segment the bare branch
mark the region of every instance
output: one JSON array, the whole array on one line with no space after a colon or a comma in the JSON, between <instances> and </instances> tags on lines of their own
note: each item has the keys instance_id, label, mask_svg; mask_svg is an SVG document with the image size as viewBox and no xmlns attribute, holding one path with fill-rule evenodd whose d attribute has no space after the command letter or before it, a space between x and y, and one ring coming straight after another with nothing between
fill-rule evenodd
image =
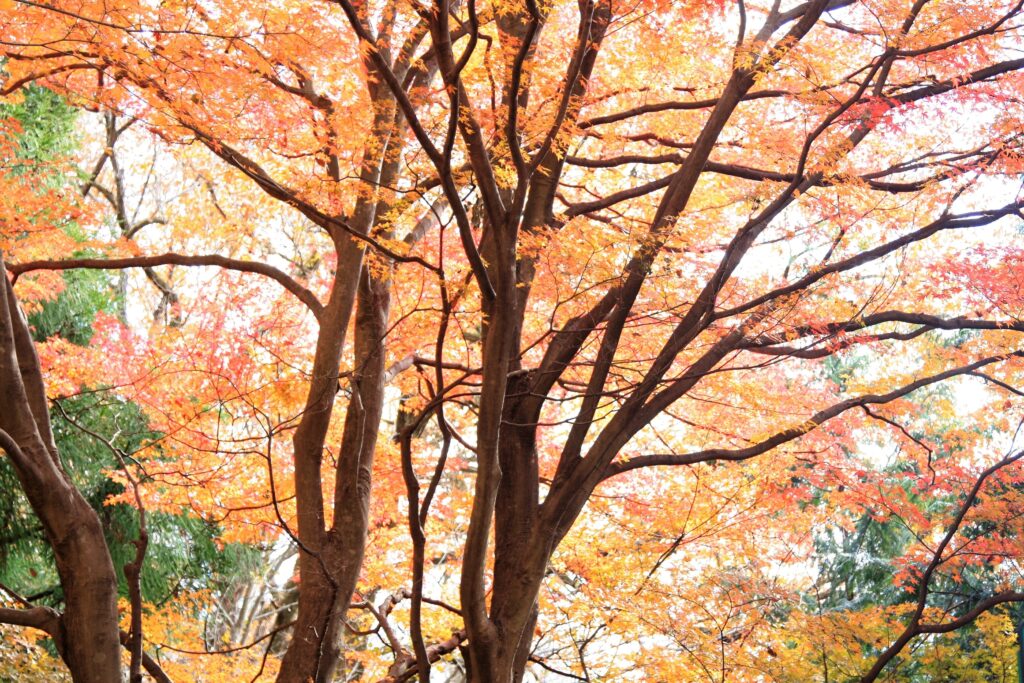
<instances>
[{"instance_id":1,"label":"bare branch","mask_svg":"<svg viewBox=\"0 0 1024 683\"><path fill-rule=\"evenodd\" d=\"M606 468L605 479L625 472L643 467L689 465L705 462L720 461L742 461L758 456L807 434L826 422L854 408L871 404L884 404L907 395L920 388L958 376L968 374L980 368L1006 360L1011 357L1024 357L1024 352L1017 352L989 357L970 364L916 380L884 394L868 394L840 402L820 411L801 424L778 432L751 446L737 449L716 448L681 454L656 454L636 456L627 460L614 462Z\"/></svg>"},{"instance_id":2,"label":"bare branch","mask_svg":"<svg viewBox=\"0 0 1024 683\"><path fill-rule=\"evenodd\" d=\"M167 253L159 255L103 259L99 258L89 258L33 261L17 264L8 264L7 269L17 277L26 272L39 270L98 269L144 268L163 265L202 266L216 266L235 271L261 274L274 280L295 296L303 303L319 318L323 310L323 306L314 294L278 268L264 263L231 258L215 254L207 255L185 255L173 253Z\"/></svg>"}]
</instances>

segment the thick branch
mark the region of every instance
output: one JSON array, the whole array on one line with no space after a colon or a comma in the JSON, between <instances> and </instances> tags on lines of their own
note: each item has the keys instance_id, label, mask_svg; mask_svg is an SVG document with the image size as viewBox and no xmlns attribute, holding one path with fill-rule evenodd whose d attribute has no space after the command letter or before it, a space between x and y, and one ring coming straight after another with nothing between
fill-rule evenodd
<instances>
[{"instance_id":1,"label":"thick branch","mask_svg":"<svg viewBox=\"0 0 1024 683\"><path fill-rule=\"evenodd\" d=\"M55 639L60 637L60 614L51 608L37 606L25 609L7 608L0 608L0 623L33 628L43 631Z\"/></svg>"}]
</instances>

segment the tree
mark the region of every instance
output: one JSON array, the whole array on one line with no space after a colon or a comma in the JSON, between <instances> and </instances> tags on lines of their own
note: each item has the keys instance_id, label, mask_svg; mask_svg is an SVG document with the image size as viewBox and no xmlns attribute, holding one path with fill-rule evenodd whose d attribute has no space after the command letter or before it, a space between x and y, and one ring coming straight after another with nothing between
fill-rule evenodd
<instances>
[{"instance_id":1,"label":"tree","mask_svg":"<svg viewBox=\"0 0 1024 683\"><path fill-rule=\"evenodd\" d=\"M697 491L690 511L716 517L686 473L735 490L720 509L748 496L753 523L808 529L822 510L805 502L812 478L834 506L887 505L908 516L921 544L907 554L905 572L916 598L900 632L859 675L869 682L917 636L956 629L1021 592L1008 585L937 616L928 600L933 578L962 561L964 519L992 517L985 546L1002 561L1013 558L1014 497L976 506L993 479L1011 491L1018 451L992 455L1011 425L1013 407L977 411L999 434L960 434L966 455L941 461L915 453L914 483L947 488L953 504L918 518L906 489L864 476L844 474L870 420L903 439L913 392L970 377L1016 397L1019 368L1020 256L1009 226L1020 214L1019 1L970 6L950 0L810 0L804 3L736 2L421 3L336 1L304 6L223 3L19 4L2 10L8 93L35 80L105 113L109 140L84 192L109 163L115 187L107 188L118 239L96 258L38 258L15 228L3 228L12 276L64 269L143 268L175 315L175 334L206 330L189 341L206 374L176 398L161 398L170 385L141 379L135 391L180 434L181 478L193 479L204 453L231 453L233 465L259 473L261 513L299 547L298 612L279 681L334 680L342 632L366 558L373 482L398 483L374 458L392 453L400 460L409 540L409 648L369 600L394 652L393 680L430 679L431 663L461 647L471 681L521 681L557 574L574 600L596 582L594 556L573 570L563 567L572 548L601 533L598 496ZM7 287L4 340L3 444L64 566L65 622L102 625L107 669L93 671L76 656L84 632L65 626L66 660L77 680L109 680L118 656L109 556L100 534L63 546L59 531L88 513L78 502L55 510L31 490L56 487L74 501L49 438L42 379L12 287ZM185 179L209 190L203 202L160 205L176 214L142 221L125 210L128 187L114 153L118 132L136 119L171 146L203 146L221 165L195 160ZM745 635L779 620L741 606L776 601L768 564L787 557L782 531L771 549L731 548L735 565L717 555L715 600L735 607ZM296 299L275 303L229 278L234 296L181 315L182 276L157 267L210 266L269 277ZM450 638L424 633L425 587L435 568L430 547L458 544L460 626ZM381 436L390 385L401 394L394 450ZM101 572L106 588L79 605L77 579L87 567ZM148 494L163 504L191 495L188 482L169 478ZM844 383L830 379L829 357L869 357ZM726 621L693 632L754 651ZM251 307L255 332L241 349L231 309ZM652 566L667 568L687 534L686 524ZM214 509L220 492L211 478L195 507ZM149 244L169 246L165 253L145 253L142 233L165 227ZM133 674L141 667L141 622L134 622ZM671 530L674 516L667 511L644 523ZM290 433L291 455L282 465L280 436ZM278 488L281 471L292 473L293 494ZM290 229L296 213L317 232ZM977 333L948 345L949 330ZM270 257L288 240L287 264ZM575 642L584 674L586 639ZM676 646L693 654L689 634ZM613 513L637 520L627 505Z\"/></svg>"},{"instance_id":2,"label":"tree","mask_svg":"<svg viewBox=\"0 0 1024 683\"><path fill-rule=\"evenodd\" d=\"M124 482L110 475L120 469L119 461L143 450L147 444L158 443L162 435L150 433L145 416L139 405L104 395L103 387L83 387L81 394L54 398L50 417L54 439L66 474L97 513L116 572L119 596L127 600L134 589L151 606L166 601L186 585L192 589L248 571L246 552L236 547L218 548L217 527L187 516L157 512L144 519L129 505L114 502L125 490ZM60 608L64 596L44 531L18 487L17 476L7 460L0 462L0 480L11 494L3 499L3 556L0 560L0 586L13 597L50 608ZM51 91L31 86L21 93L20 103L5 108L18 125L15 173L44 171L32 180L52 190L66 190L75 179L59 172L59 165L47 167L38 164L52 161L75 150L74 122L77 112ZM111 296L111 284L103 271L65 271L63 287L55 298L33 303L34 312L28 318L34 342L88 347L96 316L122 307ZM125 576L136 563L136 541L146 525L154 536L135 581ZM80 229L74 221L58 225L72 239L84 240ZM59 632L53 636L57 645L62 642ZM10 589L15 585L27 599ZM42 671L45 680L54 674Z\"/></svg>"}]
</instances>

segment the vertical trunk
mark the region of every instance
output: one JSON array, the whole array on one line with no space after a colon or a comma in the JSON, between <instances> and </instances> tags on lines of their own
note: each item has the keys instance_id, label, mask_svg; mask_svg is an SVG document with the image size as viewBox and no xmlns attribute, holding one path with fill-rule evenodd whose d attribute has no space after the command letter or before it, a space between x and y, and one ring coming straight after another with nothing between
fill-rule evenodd
<instances>
[{"instance_id":1,"label":"vertical trunk","mask_svg":"<svg viewBox=\"0 0 1024 683\"><path fill-rule=\"evenodd\" d=\"M357 275L361 269L363 251L351 240L342 237L338 242L339 262L335 285L329 301L322 314L311 382L304 414L293 438L299 549L299 590L298 613L292 639L283 659L278 678L279 683L306 683L320 680L335 668L338 656L336 624L333 617L338 596L337 582L331 574L333 547L325 527L321 469L324 442L332 413L339 380L341 352L356 293Z\"/></svg>"},{"instance_id":2,"label":"vertical trunk","mask_svg":"<svg viewBox=\"0 0 1024 683\"><path fill-rule=\"evenodd\" d=\"M485 649L469 641L464 650L469 656L468 680L472 683L518 683L523 680L531 649L533 633L538 615L537 598L543 574L524 568L523 575L524 581L515 595L510 591L506 591L506 596L518 598L523 614L516 620L500 618L492 612L492 622L494 626L494 635L486 641ZM527 562L536 567L531 557Z\"/></svg>"},{"instance_id":3,"label":"vertical trunk","mask_svg":"<svg viewBox=\"0 0 1024 683\"><path fill-rule=\"evenodd\" d=\"M386 338L390 313L393 264L382 255L375 254L362 270L359 281L358 304L355 321L353 365L350 381L350 395L335 474L334 513L331 537L343 547L341 587L346 607L355 588L363 558L368 527L373 462L384 406L386 363ZM386 186L393 181L398 169L400 156L386 147L382 155L381 183ZM376 206L375 215L385 215L389 206L383 198ZM394 237L389 230L380 235L389 239Z\"/></svg>"},{"instance_id":4,"label":"vertical trunk","mask_svg":"<svg viewBox=\"0 0 1024 683\"><path fill-rule=\"evenodd\" d=\"M63 647L62 655L72 673L75 683L120 681L121 669L116 577L98 516L76 489L69 486L64 493L69 505L56 511L56 515L71 517L75 521L63 529L60 538L47 532L55 552L56 563L65 595L65 608L61 620ZM52 491L48 496L52 507Z\"/></svg>"},{"instance_id":5,"label":"vertical trunk","mask_svg":"<svg viewBox=\"0 0 1024 683\"><path fill-rule=\"evenodd\" d=\"M338 665L340 650L339 631L357 579L363 555L369 497L370 466L381 410L373 411L374 396L364 396L358 377L370 363L383 363L383 331L388 314L386 293L381 312L380 290L364 280L363 245L341 231L332 235L339 259L330 300L323 311L306 409L294 436L295 491L298 516L299 562L299 598L297 622L277 680L281 683L330 682ZM360 178L369 193L357 202L349 223L358 232L369 235L380 205L373 195L380 185L389 185L386 161L395 118L394 102L380 83L370 88L376 114L366 148ZM358 292L359 301L352 397L349 403L336 477L335 519L330 530L326 525L323 495L322 459L324 444L339 385L341 353ZM351 479L360 482L359 492L366 500L350 502L346 485ZM346 519L338 526L338 509L364 511ZM336 181L341 180L335 160L329 170ZM383 314L381 330L367 321ZM389 283L386 278L382 286L386 292Z\"/></svg>"},{"instance_id":6,"label":"vertical trunk","mask_svg":"<svg viewBox=\"0 0 1024 683\"><path fill-rule=\"evenodd\" d=\"M461 605L467 632L473 680L506 683L511 682L511 659L500 646L505 638L488 614L485 584L492 521L503 475L500 454L503 433L502 426L506 408L505 402L509 370L518 356L517 322L514 303L516 299L516 225L507 223L489 227L494 239L484 241L482 255L488 268L495 295L493 300L485 304L482 381L477 432L477 473L472 507L465 545L460 590Z\"/></svg>"},{"instance_id":7,"label":"vertical trunk","mask_svg":"<svg viewBox=\"0 0 1024 683\"><path fill-rule=\"evenodd\" d=\"M334 617L338 607L338 593L337 582L326 571L331 555L328 544L324 544L315 557L304 551L300 557L300 572L301 578L298 605L298 615L291 640L282 663L278 678L279 683L302 683L331 681L339 658L338 620Z\"/></svg>"},{"instance_id":8,"label":"vertical trunk","mask_svg":"<svg viewBox=\"0 0 1024 683\"><path fill-rule=\"evenodd\" d=\"M42 376L25 318L18 307L3 264L0 259L0 443L10 458L29 503L40 520L52 549L65 598L65 610L60 618L58 643L61 656L69 668L75 683L109 683L121 680L121 669L116 577L99 518L72 483L62 468L52 437Z\"/></svg>"},{"instance_id":9,"label":"vertical trunk","mask_svg":"<svg viewBox=\"0 0 1024 683\"><path fill-rule=\"evenodd\" d=\"M547 564L547 551L537 547L516 558L505 552L502 560L495 559L495 589L489 616L494 627L495 636L487 643L487 657L476 656L476 660L490 663L490 670L481 670L470 678L475 683L489 683L493 681L517 683L523 679L531 648L538 612L537 600ZM497 592L497 575L504 574L500 597Z\"/></svg>"},{"instance_id":10,"label":"vertical trunk","mask_svg":"<svg viewBox=\"0 0 1024 683\"><path fill-rule=\"evenodd\" d=\"M499 636L498 648L503 667L510 670L513 682L521 679L529 652L536 615L536 603L549 552L546 544L538 543L536 526L538 503L538 465L536 447L536 431L531 421L525 420L520 408L529 384L529 375L518 371L509 378L506 393L505 421L499 458L503 475L498 490L495 520L494 576L490 614Z\"/></svg>"},{"instance_id":11,"label":"vertical trunk","mask_svg":"<svg viewBox=\"0 0 1024 683\"><path fill-rule=\"evenodd\" d=\"M510 257L516 285L508 300L512 311L501 322L508 337L508 361L501 430L498 482L494 512L494 563L489 622L493 628L488 641L470 636L470 650L479 661L493 664L488 672L478 666L472 680L520 681L525 673L537 617L537 599L554 543L539 525L539 474L536 447L536 426L544 400L530 394L534 374L522 371L518 352L536 264L530 257ZM575 120L611 17L611 3L580 0L580 28L571 64L566 73L566 95L576 99L567 101L565 122ZM552 224L555 192L565 162L553 148L545 155L531 180L519 227L529 233ZM502 29L521 38L527 30L522 16L517 22L505 22ZM519 94L525 106L525 91Z\"/></svg>"},{"instance_id":12,"label":"vertical trunk","mask_svg":"<svg viewBox=\"0 0 1024 683\"><path fill-rule=\"evenodd\" d=\"M336 478L333 527L329 533L330 542L335 548L336 608L332 617L331 629L338 633L358 580L364 555L369 519L373 459L383 411L386 354L383 342L387 329L390 307L390 276L386 274L372 274L368 265L361 275L355 333L355 362L350 383L352 395L347 410Z\"/></svg>"},{"instance_id":13,"label":"vertical trunk","mask_svg":"<svg viewBox=\"0 0 1024 683\"><path fill-rule=\"evenodd\" d=\"M320 539L315 548L300 549L299 615L292 640L283 662L279 682L327 683L333 679L340 657L340 629L359 576L367 533L373 456L383 408L385 359L383 341L388 321L390 301L390 280L387 276L373 277L367 267L354 266L359 273L358 306L355 321L355 360L350 383L352 392L347 409L336 477L333 524L331 530L324 530L324 516L310 517L305 528L300 516L300 540L304 530ZM316 492L306 491L309 498L317 497L319 511L323 510L319 478ZM337 365L330 390L332 398L338 382ZM316 471L319 477L320 460L317 456Z\"/></svg>"}]
</instances>

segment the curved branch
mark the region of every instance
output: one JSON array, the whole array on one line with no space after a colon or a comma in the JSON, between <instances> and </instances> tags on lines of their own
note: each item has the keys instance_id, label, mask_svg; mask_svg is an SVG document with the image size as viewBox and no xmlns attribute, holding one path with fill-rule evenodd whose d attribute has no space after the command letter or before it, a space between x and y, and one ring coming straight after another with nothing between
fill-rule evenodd
<instances>
[{"instance_id":1,"label":"curved branch","mask_svg":"<svg viewBox=\"0 0 1024 683\"><path fill-rule=\"evenodd\" d=\"M51 608L39 606L24 609L12 608L0 608L0 623L18 626L35 628L48 634L57 641L60 635L60 614Z\"/></svg>"},{"instance_id":2,"label":"curved branch","mask_svg":"<svg viewBox=\"0 0 1024 683\"><path fill-rule=\"evenodd\" d=\"M878 177L897 172L897 168L874 172L851 178L867 185L870 189L894 194L916 192L931 184L952 178L962 171L959 167L953 166L941 172L921 179L902 182L882 181ZM587 168L610 168L628 164L658 165L665 164L678 164L684 162L686 155L672 153L656 155L625 154L603 159L590 159L574 156L566 156L566 162L571 165ZM759 182L793 182L796 178L794 173L758 168L739 164L708 161L705 165L705 172ZM822 187L838 186L851 179L840 174L821 178L815 184ZM989 153L988 157L993 157L996 153Z\"/></svg>"},{"instance_id":3,"label":"curved branch","mask_svg":"<svg viewBox=\"0 0 1024 683\"><path fill-rule=\"evenodd\" d=\"M1006 592L994 595L984 600L958 619L942 624L921 624L921 619L926 609L932 576L946 559L942 556L953 540L969 511L975 503L987 479L1004 467L1019 461L1024 455L1024 450L1005 457L985 470L978 476L940 542L932 553L932 559L924 570L918 583L916 604L913 615L901 634L876 660L873 666L861 679L861 683L873 683L884 669L906 646L915 637L924 633L945 633L955 630L972 621L983 612L1003 602L1024 600L1024 594L1013 592Z\"/></svg>"},{"instance_id":4,"label":"curved branch","mask_svg":"<svg viewBox=\"0 0 1024 683\"><path fill-rule=\"evenodd\" d=\"M588 129L600 125L618 122L630 118L649 113L655 113L667 111L687 111L708 109L718 105L719 97L700 100L686 101L669 101L647 104L610 114L595 117L582 121L577 125L581 129ZM785 90L776 89L757 91L746 94L741 100L750 101L768 98L791 96L798 94Z\"/></svg>"},{"instance_id":5,"label":"curved branch","mask_svg":"<svg viewBox=\"0 0 1024 683\"><path fill-rule=\"evenodd\" d=\"M936 634L947 633L963 627L972 622L983 613L1000 604L1008 602L1024 602L1024 593L1006 591L991 596L983 600L961 617L952 621L939 624L923 624L918 626L916 630L918 634Z\"/></svg>"},{"instance_id":6,"label":"curved branch","mask_svg":"<svg viewBox=\"0 0 1024 683\"><path fill-rule=\"evenodd\" d=\"M929 96L942 93L1024 67L1024 59L1005 61L973 72L964 77L939 82L925 87L913 89L892 98L894 102L907 103ZM610 114L595 117L582 121L578 125L580 129L587 129L606 124L614 123L645 114L669 111L689 111L709 109L717 105L720 98L708 98L703 100L681 101L667 101L647 104ZM760 99L798 96L805 94L778 89L751 92L745 95L741 100L747 102ZM914 54L910 51L899 51L894 54L901 56L909 56ZM808 92L822 92L823 87Z\"/></svg>"},{"instance_id":7,"label":"curved branch","mask_svg":"<svg viewBox=\"0 0 1024 683\"><path fill-rule=\"evenodd\" d=\"M166 253L161 255L115 258L109 259L91 258L48 260L41 260L7 265L7 270L14 274L15 278L24 273L36 270L100 269L118 269L138 267L144 268L161 265L204 266L217 266L230 270L260 274L273 279L307 306L319 320L323 306L314 294L280 269L264 263L231 258L218 255L185 255L173 253Z\"/></svg>"},{"instance_id":8,"label":"curved branch","mask_svg":"<svg viewBox=\"0 0 1024 683\"><path fill-rule=\"evenodd\" d=\"M903 341L908 341L935 329L928 326L921 326L908 332L893 332L871 335L836 339L833 343L823 347L816 348L809 346L805 348L783 345L767 344L763 345L759 344L748 347L741 345L742 349L754 353L773 356L784 356L805 359L819 359L828 357L854 345L894 340Z\"/></svg>"},{"instance_id":9,"label":"curved branch","mask_svg":"<svg viewBox=\"0 0 1024 683\"><path fill-rule=\"evenodd\" d=\"M886 323L904 323L918 325L927 330L995 330L1024 332L1024 322L1016 321L996 321L963 317L945 318L928 314L889 310L862 316L843 322L834 322L818 325L803 325L788 330L789 339L769 334L749 339L738 347L747 350L775 355L799 355L799 352L808 350L781 348L774 345L786 341L792 341L808 335L829 335L852 332ZM880 339L896 338L902 339L918 329L906 334L878 335Z\"/></svg>"}]
</instances>

